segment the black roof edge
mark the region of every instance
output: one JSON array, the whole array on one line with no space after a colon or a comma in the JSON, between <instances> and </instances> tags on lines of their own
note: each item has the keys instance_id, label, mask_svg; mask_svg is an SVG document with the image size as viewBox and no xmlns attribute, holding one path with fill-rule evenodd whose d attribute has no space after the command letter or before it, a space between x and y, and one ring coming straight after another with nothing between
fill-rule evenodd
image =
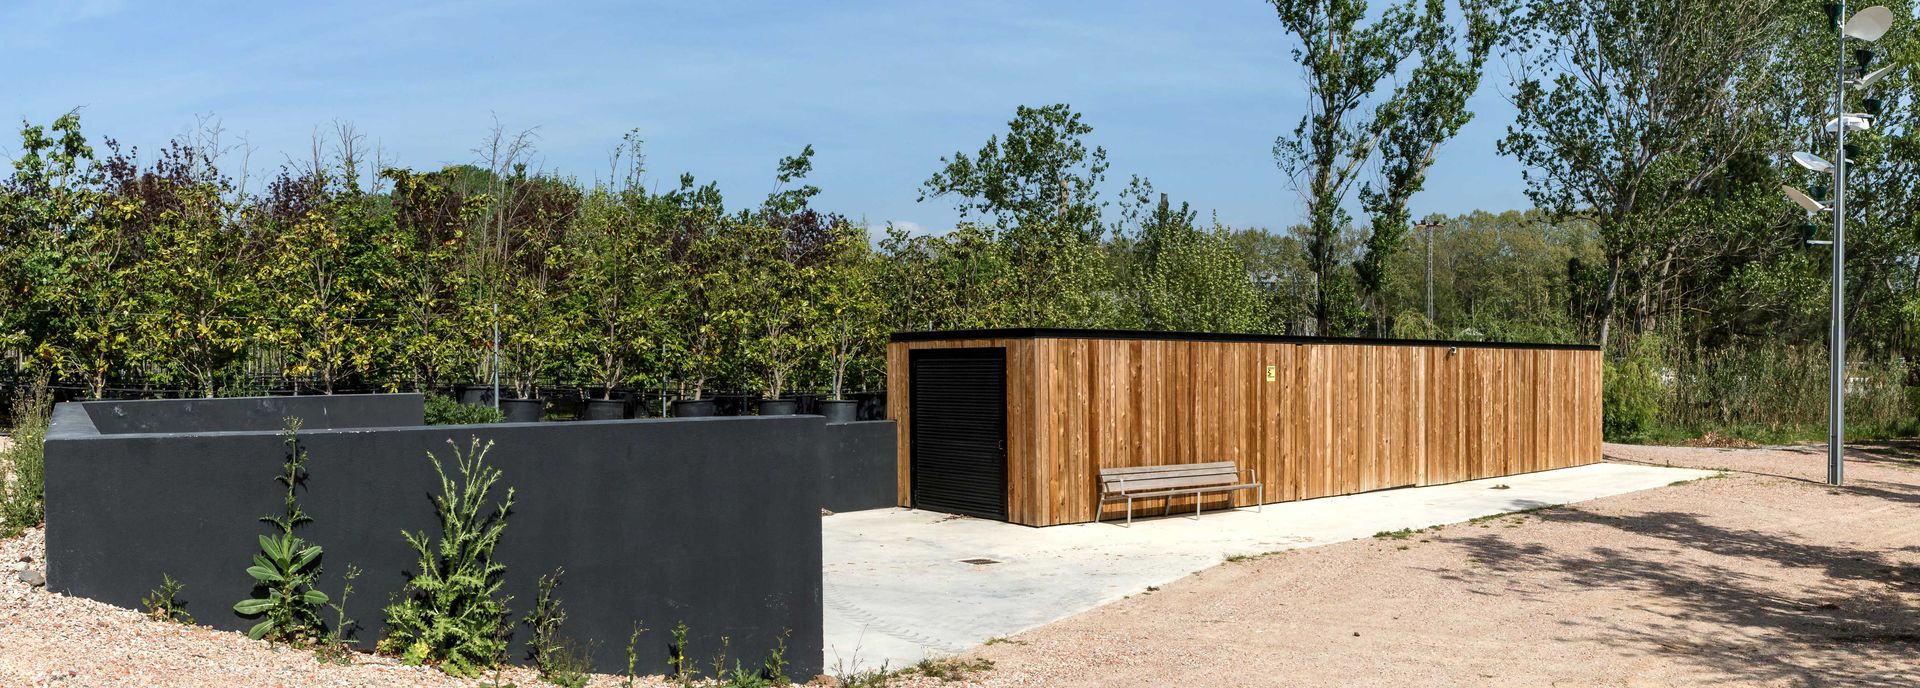
<instances>
[{"instance_id":1,"label":"black roof edge","mask_svg":"<svg viewBox=\"0 0 1920 688\"><path fill-rule=\"evenodd\" d=\"M1601 346L1594 344L1573 344L1344 337L1330 337L1262 334L1116 330L1059 328L1001 328L961 330L894 332L890 337L891 342L917 342L962 339L1031 339L1038 338L1136 340L1167 340L1213 342L1240 342L1406 346L1599 351Z\"/></svg>"}]
</instances>

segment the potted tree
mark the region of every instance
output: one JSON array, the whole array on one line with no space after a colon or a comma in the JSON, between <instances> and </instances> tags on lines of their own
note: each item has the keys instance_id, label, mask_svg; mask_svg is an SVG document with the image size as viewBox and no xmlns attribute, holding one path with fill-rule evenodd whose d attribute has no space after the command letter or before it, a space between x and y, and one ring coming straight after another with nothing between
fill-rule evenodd
<instances>
[{"instance_id":1,"label":"potted tree","mask_svg":"<svg viewBox=\"0 0 1920 688\"><path fill-rule=\"evenodd\" d=\"M642 212L645 201L636 186L620 189L596 188L583 204L582 219L568 236L567 256L572 264L568 294L570 308L583 326L569 338L572 366L591 387L582 409L583 420L605 420L627 418L628 403L616 395L622 383L629 380L640 354L655 349L646 325L655 318L661 306L656 282L662 252L658 243L647 240Z\"/></svg>"},{"instance_id":2,"label":"potted tree","mask_svg":"<svg viewBox=\"0 0 1920 688\"><path fill-rule=\"evenodd\" d=\"M510 173L495 173L496 197L488 219L489 242L487 256L492 264L493 305L498 305L503 379L509 379L516 398L498 400L509 422L539 421L546 403L538 397L538 382L557 368L564 353L567 333L582 330L581 315L565 307L559 296L567 291L570 265L565 259L566 236L581 203L580 191L558 179L527 175L524 166L515 166Z\"/></svg>"},{"instance_id":3,"label":"potted tree","mask_svg":"<svg viewBox=\"0 0 1920 688\"><path fill-rule=\"evenodd\" d=\"M813 281L820 303L821 317L816 328L828 363L830 398L820 402L821 412L831 424L858 420L858 401L845 399L845 387L850 367L879 348L884 333L880 325L884 306L877 291L872 259L864 230L843 222L835 227L835 240L829 259L820 266Z\"/></svg>"},{"instance_id":4,"label":"potted tree","mask_svg":"<svg viewBox=\"0 0 1920 688\"><path fill-rule=\"evenodd\" d=\"M791 260L781 227L764 223L753 226L742 235L751 237L747 281L752 291L761 295L761 300L745 315L749 324L747 350L750 362L762 383L763 398L758 402L759 415L793 415L797 409L797 402L783 397L801 358L811 319L808 289L811 268Z\"/></svg>"},{"instance_id":5,"label":"potted tree","mask_svg":"<svg viewBox=\"0 0 1920 688\"><path fill-rule=\"evenodd\" d=\"M738 309L741 291L729 269L737 264L739 239L732 220L722 213L718 189L712 184L696 188L690 175L685 175L678 190L658 197L652 205L660 220L661 244L665 251L664 314L669 327L666 342L669 359L677 363L678 398L672 403L674 417L715 416L716 404L705 396L709 376L729 358L734 329L741 317Z\"/></svg>"}]
</instances>

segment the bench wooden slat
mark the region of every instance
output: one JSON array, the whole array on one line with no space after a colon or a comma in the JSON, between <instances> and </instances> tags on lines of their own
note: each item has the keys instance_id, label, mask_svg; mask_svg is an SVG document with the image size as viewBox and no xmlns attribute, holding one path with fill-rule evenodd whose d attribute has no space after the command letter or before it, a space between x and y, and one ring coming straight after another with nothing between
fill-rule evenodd
<instances>
[{"instance_id":1,"label":"bench wooden slat","mask_svg":"<svg viewBox=\"0 0 1920 688\"><path fill-rule=\"evenodd\" d=\"M1162 478L1135 479L1122 482L1116 481L1107 483L1106 488L1107 492L1135 492L1147 490L1172 489L1184 488L1189 489L1231 484L1239 482L1239 476L1215 474L1211 475Z\"/></svg>"},{"instance_id":2,"label":"bench wooden slat","mask_svg":"<svg viewBox=\"0 0 1920 688\"><path fill-rule=\"evenodd\" d=\"M1102 474L1100 477L1102 481L1113 482L1124 480L1139 480L1161 478L1201 476L1229 476L1236 475L1240 472L1230 467L1222 468L1171 470L1114 475Z\"/></svg>"},{"instance_id":3,"label":"bench wooden slat","mask_svg":"<svg viewBox=\"0 0 1920 688\"><path fill-rule=\"evenodd\" d=\"M1198 470L1218 470L1224 468L1237 471L1237 463L1229 461L1203 463L1107 468L1100 469L1100 474L1103 478L1108 476L1167 471Z\"/></svg>"},{"instance_id":4,"label":"bench wooden slat","mask_svg":"<svg viewBox=\"0 0 1920 688\"><path fill-rule=\"evenodd\" d=\"M1140 493L1142 492L1129 491L1125 493L1112 493L1109 500L1131 497L1137 499L1176 496L1187 496L1195 494L1196 489L1169 489L1161 491ZM1242 484L1209 486L1199 491L1208 493L1234 491L1260 487L1259 483L1240 483Z\"/></svg>"}]
</instances>

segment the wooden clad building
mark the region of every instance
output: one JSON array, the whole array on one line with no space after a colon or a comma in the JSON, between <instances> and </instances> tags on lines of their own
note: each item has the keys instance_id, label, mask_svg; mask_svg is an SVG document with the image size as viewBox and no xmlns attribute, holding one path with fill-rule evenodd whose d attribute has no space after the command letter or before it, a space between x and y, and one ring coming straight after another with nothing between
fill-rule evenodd
<instances>
[{"instance_id":1,"label":"wooden clad building","mask_svg":"<svg viewBox=\"0 0 1920 688\"><path fill-rule=\"evenodd\" d=\"M888 348L888 415L898 422L899 505L1039 526L1084 522L1120 515L1121 504L1099 504L1098 471L1105 468L1231 461L1256 473L1269 503L1408 486L1430 485L1590 464L1601 460L1601 352L1594 346L1048 329L895 333ZM1253 505L1254 491L1207 496L1206 509ZM1175 512L1194 506L1189 496L1168 504ZM1135 505L1150 514L1165 502L1150 500Z\"/></svg>"}]
</instances>

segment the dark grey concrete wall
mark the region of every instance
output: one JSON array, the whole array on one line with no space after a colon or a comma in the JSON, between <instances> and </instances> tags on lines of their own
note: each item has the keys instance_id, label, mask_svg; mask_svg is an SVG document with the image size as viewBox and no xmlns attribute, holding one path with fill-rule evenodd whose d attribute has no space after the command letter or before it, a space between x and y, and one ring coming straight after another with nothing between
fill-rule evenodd
<instances>
[{"instance_id":1,"label":"dark grey concrete wall","mask_svg":"<svg viewBox=\"0 0 1920 688\"><path fill-rule=\"evenodd\" d=\"M897 455L896 424L893 420L827 424L828 438L820 462L823 474L822 506L830 511L841 512L893 507L897 504Z\"/></svg>"},{"instance_id":2,"label":"dark grey concrete wall","mask_svg":"<svg viewBox=\"0 0 1920 688\"><path fill-rule=\"evenodd\" d=\"M380 395L335 395L87 402L83 405L101 434L167 432L280 431L287 417L300 417L306 430L424 425L424 397L419 394L384 394Z\"/></svg>"},{"instance_id":3,"label":"dark grey concrete wall","mask_svg":"<svg viewBox=\"0 0 1920 688\"><path fill-rule=\"evenodd\" d=\"M785 632L792 675L805 677L821 670L820 455L844 429L829 430L820 417L795 416L314 430L299 435L310 456L301 506L314 518L298 534L326 549L321 590L336 595L348 563L365 570L347 607L366 646L384 631L382 608L418 567L401 531L440 532L430 498L439 488L426 452L436 452L451 469L450 438L463 446L474 435L496 442L488 461L502 470L516 500L498 552L516 623L535 600L535 577L561 566L567 570L559 594L569 613L565 633L590 644L597 668L624 671L626 639L634 623L648 629L638 646L640 667L656 673L666 666L673 627L683 621L690 629L690 656L702 661L720 650L720 636L731 638L730 656L756 663ZM104 434L94 432L101 413L69 403L58 408L47 448L47 569L49 589L131 608L167 574L184 583L187 608L203 624L240 631L253 623L232 613L231 604L251 594L246 567L266 526L257 517L280 512L282 494L275 480L286 451L276 431ZM526 628L519 624L513 637L515 660L523 659ZM339 399L330 417L343 418Z\"/></svg>"}]
</instances>

